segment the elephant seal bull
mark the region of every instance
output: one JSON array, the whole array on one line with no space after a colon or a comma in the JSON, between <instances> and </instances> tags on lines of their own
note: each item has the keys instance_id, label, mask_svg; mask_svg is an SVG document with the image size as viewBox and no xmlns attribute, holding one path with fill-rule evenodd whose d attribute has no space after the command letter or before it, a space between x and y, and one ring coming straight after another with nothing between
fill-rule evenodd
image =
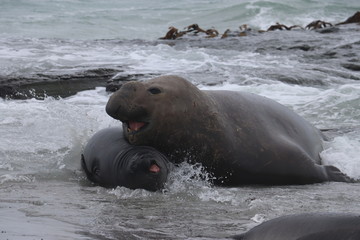
<instances>
[{"instance_id":1,"label":"elephant seal bull","mask_svg":"<svg viewBox=\"0 0 360 240\"><path fill-rule=\"evenodd\" d=\"M280 217L265 222L251 229L247 232L240 235L234 236L231 238L239 240L297 240L318 240L322 239L331 240L355 240L360 239L360 214L332 213L309 213L305 214L299 214Z\"/></svg>"},{"instance_id":2,"label":"elephant seal bull","mask_svg":"<svg viewBox=\"0 0 360 240\"><path fill-rule=\"evenodd\" d=\"M145 82L130 82L125 84L111 96L106 106L106 112L112 117L119 120L123 123L124 133L130 144L151 146L167 155L171 161L176 162L186 161L200 163L213 175L215 184L222 184L230 186L245 184L303 184L327 181L347 181L351 180L334 166L322 166L319 154L322 150L322 140L320 132L300 116L279 103L264 97L244 92L226 91L202 91L185 79L175 76L161 76Z\"/></svg>"},{"instance_id":3,"label":"elephant seal bull","mask_svg":"<svg viewBox=\"0 0 360 240\"><path fill-rule=\"evenodd\" d=\"M84 170L89 180L104 187L111 187L122 186L133 189L139 188L154 191L163 188L168 176L170 164L167 158L161 153L151 147L130 145L124 138L122 129L118 127L114 127L101 130L92 136L85 147L81 163Z\"/></svg>"}]
</instances>

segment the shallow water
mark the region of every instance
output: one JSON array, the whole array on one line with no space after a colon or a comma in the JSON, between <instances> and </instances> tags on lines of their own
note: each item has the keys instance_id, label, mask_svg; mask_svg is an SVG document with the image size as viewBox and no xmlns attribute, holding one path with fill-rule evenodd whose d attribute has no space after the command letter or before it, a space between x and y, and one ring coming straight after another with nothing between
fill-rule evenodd
<instances>
[{"instance_id":1,"label":"shallow water","mask_svg":"<svg viewBox=\"0 0 360 240\"><path fill-rule=\"evenodd\" d=\"M147 2L121 2L113 1L84 3L70 1L2 1L0 11L0 83L11 79L36 78L42 74L54 78L65 75L81 75L85 70L109 68L119 72L113 79L128 75L137 80L144 80L161 74L177 74L188 79L202 89L221 89L252 92L271 98L287 106L321 129L328 129L325 133L328 137L322 157L325 164L333 164L355 179L360 179L360 74L358 70L360 57L360 25L351 25L334 28L330 32L310 31L272 32L231 39L188 39L172 41L160 41L156 39L164 35L168 26L175 25L180 28L196 22L205 27L214 26L221 30L228 28L236 29L239 24L248 23L254 28L265 28L277 21L287 24L306 24L318 18L333 22L343 21L359 9L358 1L329 1L325 4L313 1L249 1L239 4L235 1L158 2L149 7ZM82 91L70 97L20 100L0 100L0 239L219 239L243 232L265 220L291 213L316 212L360 212L358 183L327 183L299 186L245 186L237 188L214 187L201 178L204 174L199 167L183 164L172 173L164 191L154 193L142 190L131 190L123 188L109 189L94 186L88 182L80 167L80 154L88 139L97 131L103 128L121 124L105 114L105 105L110 94L102 86L92 90Z\"/></svg>"},{"instance_id":2,"label":"shallow water","mask_svg":"<svg viewBox=\"0 0 360 240\"><path fill-rule=\"evenodd\" d=\"M151 193L144 190L131 190L123 188L107 189L91 186L80 169L80 152L93 132L106 127L120 124L106 115L104 109L108 96L103 88L82 92L73 97L57 100L53 99L16 101L10 100L0 102L1 110L8 117L1 119L1 144L0 187L1 210L9 218L2 218L1 231L3 236L26 240L29 236L60 239L139 239L184 239L223 238L244 231L264 220L290 213L326 211L354 212L360 211L360 207L357 202L359 184L337 183L328 183L299 186L282 186L272 187L248 186L237 188L223 188L211 186L208 182L201 179L202 170L184 163L171 176L164 192ZM343 133L336 132L334 140L326 143L327 147L323 154L325 160L337 166L354 178L359 178L359 162L357 153L359 149L359 128ZM291 99L298 112L305 114L310 111L306 106L315 99L300 97ZM271 88L283 89L275 99L281 102L285 100L281 94L293 88L282 83L275 86L268 85L266 89L274 94ZM257 87L225 85L220 87L206 87L211 88L242 90L255 92L261 89ZM316 89L305 87L296 87L297 91L303 95L318 96ZM309 117L331 110L324 104L318 109L314 107ZM331 123L333 119L321 119L320 124ZM17 227L19 223L25 227L19 231ZM327 93L334 96L335 90ZM47 227L42 231L44 223Z\"/></svg>"}]
</instances>

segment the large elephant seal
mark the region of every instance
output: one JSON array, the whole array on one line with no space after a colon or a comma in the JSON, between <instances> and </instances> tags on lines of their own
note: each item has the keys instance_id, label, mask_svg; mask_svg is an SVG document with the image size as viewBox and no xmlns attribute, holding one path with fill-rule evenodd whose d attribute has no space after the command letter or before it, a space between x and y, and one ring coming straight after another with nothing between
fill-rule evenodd
<instances>
[{"instance_id":1,"label":"large elephant seal","mask_svg":"<svg viewBox=\"0 0 360 240\"><path fill-rule=\"evenodd\" d=\"M122 186L133 189L139 188L154 191L161 189L166 181L169 171L169 162L165 156L153 148L144 146L134 146L129 144L124 138L122 129L112 127L101 130L91 137L86 146L82 158L82 166L89 180L104 187L111 187Z\"/></svg>"},{"instance_id":2,"label":"large elephant seal","mask_svg":"<svg viewBox=\"0 0 360 240\"><path fill-rule=\"evenodd\" d=\"M318 240L322 239L331 240L356 240L360 239L360 214L330 213L308 213L306 214L299 214L280 217L265 222L255 227L243 234L231 237L234 239L241 240L311 240Z\"/></svg>"},{"instance_id":3,"label":"large elephant seal","mask_svg":"<svg viewBox=\"0 0 360 240\"><path fill-rule=\"evenodd\" d=\"M322 166L319 154L322 149L322 139L319 131L298 115L284 106L267 98L245 92L223 91L202 91L185 79L175 76L161 76L145 82L130 82L125 84L109 98L106 108L106 112L115 119L119 119L123 124L125 136L131 144L151 146L164 153L174 162L186 160L190 162L199 162L213 175L215 184L235 185L244 184L302 184L329 181L349 181L348 177L332 166Z\"/></svg>"}]
</instances>

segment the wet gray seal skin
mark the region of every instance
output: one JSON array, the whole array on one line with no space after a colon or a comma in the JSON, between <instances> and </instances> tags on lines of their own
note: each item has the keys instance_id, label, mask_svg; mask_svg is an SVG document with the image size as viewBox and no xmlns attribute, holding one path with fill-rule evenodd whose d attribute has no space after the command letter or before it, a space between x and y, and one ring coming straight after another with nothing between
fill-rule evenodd
<instances>
[{"instance_id":1,"label":"wet gray seal skin","mask_svg":"<svg viewBox=\"0 0 360 240\"><path fill-rule=\"evenodd\" d=\"M104 187L110 187L123 186L132 189L136 189L140 188L152 191L160 190L166 182L170 167L168 159L161 153L151 147L130 145L124 138L122 128L116 127L114 128L108 128L101 130L91 137L86 146L82 158L82 166L89 180Z\"/></svg>"},{"instance_id":2,"label":"wet gray seal skin","mask_svg":"<svg viewBox=\"0 0 360 240\"><path fill-rule=\"evenodd\" d=\"M231 237L234 239L241 240L319 240L323 239L330 240L360 240L360 214L329 213L309 213L307 214L303 214L284 216L267 221L255 227L243 234Z\"/></svg>"},{"instance_id":3,"label":"wet gray seal skin","mask_svg":"<svg viewBox=\"0 0 360 240\"><path fill-rule=\"evenodd\" d=\"M334 166L322 166L319 154L322 150L322 140L320 132L300 116L279 103L264 97L244 92L226 91L202 91L185 79L175 76L161 76L145 82L130 82L125 84L109 98L105 111L112 117L122 121L125 137L131 144L152 146L168 156L171 161L176 162L187 161L201 163L214 177L214 183L230 186L245 184L303 184L330 181L339 181L346 182L351 180Z\"/></svg>"}]
</instances>

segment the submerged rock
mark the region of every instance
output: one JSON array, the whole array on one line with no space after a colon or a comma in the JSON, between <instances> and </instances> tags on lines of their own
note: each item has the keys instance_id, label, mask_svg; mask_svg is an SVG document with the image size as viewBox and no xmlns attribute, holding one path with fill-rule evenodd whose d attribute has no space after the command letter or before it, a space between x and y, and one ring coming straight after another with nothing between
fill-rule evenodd
<instances>
[{"instance_id":1,"label":"submerged rock","mask_svg":"<svg viewBox=\"0 0 360 240\"><path fill-rule=\"evenodd\" d=\"M356 13L343 22L341 22L335 25L347 24L354 23L360 23L360 11L357 11Z\"/></svg>"},{"instance_id":2,"label":"submerged rock","mask_svg":"<svg viewBox=\"0 0 360 240\"><path fill-rule=\"evenodd\" d=\"M96 69L92 69L71 74L56 75L48 74L37 74L29 76L13 77L0 77L0 98L19 99L27 99L32 98L43 99L48 96L55 97L55 98L62 97L62 98L74 95L78 92L93 89L96 87L106 87L106 91L113 92L119 89L123 82L135 80L139 77L143 77L143 74L136 74L132 75L126 74L118 74L123 71L117 69L100 68Z\"/></svg>"}]
</instances>

